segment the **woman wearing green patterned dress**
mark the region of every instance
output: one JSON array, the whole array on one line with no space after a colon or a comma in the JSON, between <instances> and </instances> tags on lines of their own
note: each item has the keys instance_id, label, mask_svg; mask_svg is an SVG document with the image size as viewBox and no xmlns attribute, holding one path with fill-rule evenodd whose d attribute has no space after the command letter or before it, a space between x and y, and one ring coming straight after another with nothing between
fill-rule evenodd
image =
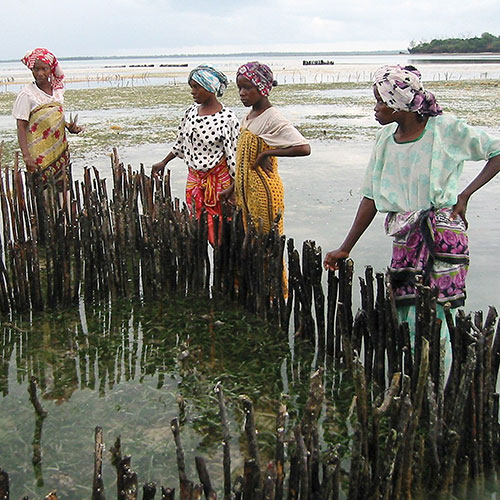
<instances>
[{"instance_id":1,"label":"woman wearing green patterned dress","mask_svg":"<svg viewBox=\"0 0 500 500\"><path fill-rule=\"evenodd\" d=\"M338 268L338 261L347 257L378 211L387 213L385 224L386 233L393 238L393 253L389 271L400 319L411 324L414 320L415 288L417 277L421 277L424 284L438 289L438 305L450 303L452 307L461 307L465 301L465 281L469 262L466 211L470 196L500 172L500 140L479 129L467 125L464 120L443 113L432 94L424 89L419 71L412 66L383 66L375 74L373 89L376 101L374 118L384 127L378 133L361 192L363 196L350 231L339 248L325 254L324 267L333 271ZM459 180L465 161L488 161L481 172L463 191L459 192ZM438 307L438 316L443 318L442 308Z\"/></svg>"}]
</instances>

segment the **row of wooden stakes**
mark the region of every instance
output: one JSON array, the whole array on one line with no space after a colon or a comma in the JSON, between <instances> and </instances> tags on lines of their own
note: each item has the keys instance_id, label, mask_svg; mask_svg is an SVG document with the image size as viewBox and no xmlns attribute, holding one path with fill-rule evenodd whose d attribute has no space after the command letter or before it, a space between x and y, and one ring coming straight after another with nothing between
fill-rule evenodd
<instances>
[{"instance_id":1,"label":"row of wooden stakes","mask_svg":"<svg viewBox=\"0 0 500 500\"><path fill-rule=\"evenodd\" d=\"M0 310L11 314L76 304L82 295L87 301L127 298L156 299L166 294L221 296L237 302L250 311L264 317L286 332L292 329L318 347L318 363L322 369L344 372L353 382L354 433L345 457L333 449L321 450L316 435L320 433L317 418L307 421L307 416L289 432L289 470L285 489L266 487L266 472L257 460L256 444L249 435L248 460L243 477L249 477L239 490L224 484L224 498L337 499L343 490L349 499L386 498L488 498L490 485L498 486L500 455L499 396L496 391L500 361L500 333L494 308L485 315L445 312L453 360L445 367L441 341L442 325L436 314L435 291L419 285L416 309L416 331L413 339L406 323L399 324L391 283L368 267L360 280L361 308L352 314L353 263L349 260L342 265L339 275L329 272L324 288L321 249L309 241L304 243L301 254L276 230L264 235L243 224L240 212L225 215L214 232L221 236L212 249L208 246L205 219L197 220L171 196L168 176L158 180L124 167L114 155L112 199L97 172L86 171L81 185L70 181L61 189L53 182L43 187L32 175L26 178L15 168L0 178L0 201L3 221L2 260L0 271ZM277 456L269 470L277 470L277 477L285 478L284 460ZM277 427L277 443L285 443L284 426ZM187 488L180 468L181 499L198 497L182 496ZM286 288L283 279L284 259L288 262Z\"/></svg>"}]
</instances>

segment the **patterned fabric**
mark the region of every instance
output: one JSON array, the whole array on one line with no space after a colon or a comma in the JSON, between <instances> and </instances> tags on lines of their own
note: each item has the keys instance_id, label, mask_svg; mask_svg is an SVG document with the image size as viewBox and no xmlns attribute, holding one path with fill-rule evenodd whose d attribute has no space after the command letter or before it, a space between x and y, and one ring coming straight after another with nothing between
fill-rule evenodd
<instances>
[{"instance_id":1,"label":"patterned fabric","mask_svg":"<svg viewBox=\"0 0 500 500\"><path fill-rule=\"evenodd\" d=\"M279 233L283 235L284 192L282 182L278 172L278 166L277 157L268 157L272 163L273 171L269 177L260 167L255 170L251 168L259 153L270 148L262 139L246 129L241 131L237 149L237 166L235 183L236 203L242 209L245 225L251 220L255 227L264 233L269 232L273 226L274 222L278 220Z\"/></svg>"},{"instance_id":2,"label":"patterned fabric","mask_svg":"<svg viewBox=\"0 0 500 500\"><path fill-rule=\"evenodd\" d=\"M284 210L284 191L282 181L278 173L278 163L277 158L273 156L269 157L273 169L270 175L264 172L260 167L255 170L251 168L259 153L270 148L264 140L245 128L240 134L237 151L237 164L235 186L236 204L242 211L245 229L249 221L254 225L257 230L264 234L270 232L275 225L280 235L284 232L283 214ZM288 283L286 269L283 261L282 285L283 297L288 298Z\"/></svg>"},{"instance_id":3,"label":"patterned fabric","mask_svg":"<svg viewBox=\"0 0 500 500\"><path fill-rule=\"evenodd\" d=\"M189 75L188 82L193 80L203 87L207 91L212 93L219 97L223 95L228 85L228 80L226 76L211 65L203 64L192 70Z\"/></svg>"},{"instance_id":4,"label":"patterned fabric","mask_svg":"<svg viewBox=\"0 0 500 500\"><path fill-rule=\"evenodd\" d=\"M34 83L29 83L23 87L17 96L14 104L12 114L14 118L28 121L31 113L36 107L46 104L56 102L62 105L64 102L64 89L54 89L52 95L47 94L43 91Z\"/></svg>"},{"instance_id":5,"label":"patterned fabric","mask_svg":"<svg viewBox=\"0 0 500 500\"><path fill-rule=\"evenodd\" d=\"M437 103L433 94L425 90L422 84L420 72L414 66L407 66L403 67L399 65L388 66L380 67L375 73L374 78L374 86L385 104L396 111L417 112L422 115L435 116L442 114L442 110Z\"/></svg>"},{"instance_id":6,"label":"patterned fabric","mask_svg":"<svg viewBox=\"0 0 500 500\"><path fill-rule=\"evenodd\" d=\"M465 283L469 262L468 239L464 222L460 217L450 220L452 208L432 209L400 213L389 213L386 218L385 227L387 234L394 237L392 258L389 272L397 305L412 305L415 300L415 284L417 276L421 276L424 285L438 289L438 303L443 304L450 302L452 307L464 306L465 300Z\"/></svg>"},{"instance_id":7,"label":"patterned fabric","mask_svg":"<svg viewBox=\"0 0 500 500\"><path fill-rule=\"evenodd\" d=\"M188 167L199 171L206 172L218 165L222 158L226 158L230 174L234 176L236 161L236 145L240 127L239 122L234 112L224 106L222 110L212 115L198 116L199 104L194 104L187 109L179 126L177 138L172 150L175 155L184 160Z\"/></svg>"},{"instance_id":8,"label":"patterned fabric","mask_svg":"<svg viewBox=\"0 0 500 500\"><path fill-rule=\"evenodd\" d=\"M20 60L31 70L34 66L36 61L39 60L49 65L52 73L51 85L53 89L62 89L64 86L63 82L64 74L55 55L51 52L44 48L37 48L29 52Z\"/></svg>"},{"instance_id":9,"label":"patterned fabric","mask_svg":"<svg viewBox=\"0 0 500 500\"><path fill-rule=\"evenodd\" d=\"M242 76L248 79L258 90L261 95L265 96L269 96L271 90L274 83L274 79L272 71L267 65L255 61L244 64L237 69L237 77Z\"/></svg>"},{"instance_id":10,"label":"patterned fabric","mask_svg":"<svg viewBox=\"0 0 500 500\"><path fill-rule=\"evenodd\" d=\"M65 132L65 120L62 106L58 103L54 102L40 106L34 109L29 117L27 140L29 152L39 167L39 171L45 176L50 170L55 178L62 175L69 164L70 157Z\"/></svg>"},{"instance_id":11,"label":"patterned fabric","mask_svg":"<svg viewBox=\"0 0 500 500\"><path fill-rule=\"evenodd\" d=\"M374 200L377 210L384 212L404 212L421 209L426 209L431 206L438 207L453 206L457 200L460 178L465 161L487 160L500 154L500 138L495 137L482 130L467 125L464 120L447 114L428 118L424 133L418 140L406 143L395 143L393 135L398 124L388 124L378 132L370 160L367 168L361 193L366 197Z\"/></svg>"},{"instance_id":12,"label":"patterned fabric","mask_svg":"<svg viewBox=\"0 0 500 500\"><path fill-rule=\"evenodd\" d=\"M198 219L201 215L203 209L207 214L208 236L209 242L213 245L216 243L213 217L218 216L222 221L222 210L219 198L220 192L229 187L232 183L232 179L229 173L226 159L224 157L219 164L208 172L201 172L195 169L189 168L186 186L186 203L191 211L194 203L195 214ZM222 224L218 227L222 228Z\"/></svg>"}]
</instances>

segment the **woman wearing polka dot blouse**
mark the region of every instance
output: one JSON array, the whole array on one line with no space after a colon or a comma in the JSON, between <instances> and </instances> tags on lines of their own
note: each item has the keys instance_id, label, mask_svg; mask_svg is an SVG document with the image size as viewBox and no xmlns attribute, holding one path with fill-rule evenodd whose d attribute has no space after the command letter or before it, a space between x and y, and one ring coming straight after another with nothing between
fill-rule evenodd
<instances>
[{"instance_id":1,"label":"woman wearing polka dot blouse","mask_svg":"<svg viewBox=\"0 0 500 500\"><path fill-rule=\"evenodd\" d=\"M235 173L235 160L236 146L239 130L239 122L234 112L224 107L218 100L227 87L228 80L225 75L209 65L201 65L191 71L188 80L195 103L187 109L179 127L177 139L170 153L160 162L153 165L151 174L156 175L163 172L166 165L176 157L183 159L188 167L188 175L186 187L186 202L190 210L194 205L196 217L201 215L202 210L206 210L207 216L209 241L213 245L215 240L213 216L223 216L219 198L220 192L232 186Z\"/></svg>"},{"instance_id":2,"label":"woman wearing polka dot blouse","mask_svg":"<svg viewBox=\"0 0 500 500\"><path fill-rule=\"evenodd\" d=\"M273 73L267 65L256 62L250 62L240 67L237 72L237 84L241 101L247 107L252 109L243 120L237 150L236 178L234 187L237 206L242 208L245 222L250 219L261 232L268 232L277 219L279 229L281 235L283 230L284 195L282 182L278 172L277 157L308 156L311 150L309 143L300 133L270 102L268 97L274 82Z\"/></svg>"}]
</instances>

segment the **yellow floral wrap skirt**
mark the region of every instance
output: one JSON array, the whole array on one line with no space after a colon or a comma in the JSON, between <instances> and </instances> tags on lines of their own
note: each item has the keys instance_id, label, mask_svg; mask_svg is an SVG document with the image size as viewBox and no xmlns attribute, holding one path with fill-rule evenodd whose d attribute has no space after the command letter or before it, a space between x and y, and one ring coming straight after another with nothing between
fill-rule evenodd
<instances>
[{"instance_id":1,"label":"yellow floral wrap skirt","mask_svg":"<svg viewBox=\"0 0 500 500\"><path fill-rule=\"evenodd\" d=\"M49 171L53 174L55 178L58 178L65 172L70 160L68 146L65 131L65 119L63 109L61 104L56 102L41 105L33 109L30 115L29 120L27 139L28 147L31 155L37 164L40 172L44 179Z\"/></svg>"}]
</instances>

